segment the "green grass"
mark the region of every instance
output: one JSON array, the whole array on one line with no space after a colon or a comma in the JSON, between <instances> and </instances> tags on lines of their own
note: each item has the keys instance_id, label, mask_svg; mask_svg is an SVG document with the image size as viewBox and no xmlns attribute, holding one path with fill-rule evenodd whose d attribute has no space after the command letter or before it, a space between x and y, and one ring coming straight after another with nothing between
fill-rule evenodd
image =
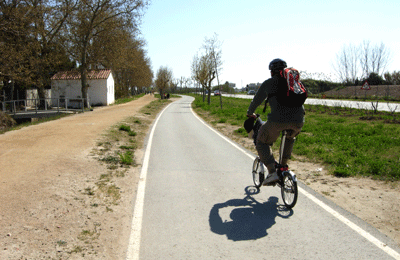
<instances>
[{"instance_id":1,"label":"green grass","mask_svg":"<svg viewBox=\"0 0 400 260\"><path fill-rule=\"evenodd\" d=\"M131 130L130 126L122 125L120 125L119 129L120 131L124 131L128 132L128 135L131 136L136 136L137 134L135 131Z\"/></svg>"},{"instance_id":2,"label":"green grass","mask_svg":"<svg viewBox=\"0 0 400 260\"><path fill-rule=\"evenodd\" d=\"M134 96L131 97L127 97L116 99L113 105L116 105L130 102L131 101L135 100L145 95L144 93L142 94L141 94Z\"/></svg>"},{"instance_id":3,"label":"green grass","mask_svg":"<svg viewBox=\"0 0 400 260\"><path fill-rule=\"evenodd\" d=\"M130 126L127 126L123 124L121 125L120 125L119 129L120 131L124 131L128 132L132 130L131 129Z\"/></svg>"},{"instance_id":4,"label":"green grass","mask_svg":"<svg viewBox=\"0 0 400 260\"><path fill-rule=\"evenodd\" d=\"M383 180L400 180L400 122L387 112L375 112L346 108L337 108L306 105L306 121L301 133L298 137L293 151L293 155L304 156L310 160L327 164L331 173L338 177L361 176L367 176ZM214 122L224 121L229 124L238 126L236 133L244 137L248 135L243 128L243 122L247 119L246 112L251 100L223 97L223 110L220 109L219 98L212 97L210 106L202 102L201 96L195 96L196 99L193 104L193 108L207 111L214 117ZM262 115L263 120L266 120L269 108L265 114L262 113L263 104L255 112ZM279 143L274 145L273 150L277 149Z\"/></svg>"},{"instance_id":5,"label":"green grass","mask_svg":"<svg viewBox=\"0 0 400 260\"><path fill-rule=\"evenodd\" d=\"M331 115L328 113L319 115L311 113L306 119L306 123L303 129L302 134L298 136L294 152L299 155L303 155L311 159L315 159L327 163L332 166L332 171L336 176L343 177L359 175L372 176L380 179L391 180L400 180L400 126L397 124L388 124L381 120L373 120L369 121L361 120L356 115L352 116Z\"/></svg>"},{"instance_id":6,"label":"green grass","mask_svg":"<svg viewBox=\"0 0 400 260\"><path fill-rule=\"evenodd\" d=\"M20 123L21 124L16 124L16 125L10 128L5 128L7 129L0 130L0 134L2 134L9 131L18 130L28 126L40 124L42 123L60 119L68 116L72 115L74 114L70 114L62 113L57 115L45 118L40 118L36 121Z\"/></svg>"},{"instance_id":7,"label":"green grass","mask_svg":"<svg viewBox=\"0 0 400 260\"><path fill-rule=\"evenodd\" d=\"M158 99L154 101L153 101L148 105L142 108L140 111L141 112L148 115L156 116L158 113L160 109L160 107L163 107L169 103L173 101L166 99L160 100L162 99Z\"/></svg>"},{"instance_id":8,"label":"green grass","mask_svg":"<svg viewBox=\"0 0 400 260\"><path fill-rule=\"evenodd\" d=\"M131 151L126 151L126 152L122 154L123 153L119 153L121 164L126 165L132 165L133 163L133 152Z\"/></svg>"}]
</instances>

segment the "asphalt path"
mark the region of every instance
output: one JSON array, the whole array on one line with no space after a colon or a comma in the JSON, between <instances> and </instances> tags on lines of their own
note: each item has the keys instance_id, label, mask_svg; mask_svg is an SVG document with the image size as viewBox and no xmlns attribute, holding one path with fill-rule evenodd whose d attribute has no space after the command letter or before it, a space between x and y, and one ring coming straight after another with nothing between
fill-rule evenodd
<instances>
[{"instance_id":1,"label":"asphalt path","mask_svg":"<svg viewBox=\"0 0 400 260\"><path fill-rule=\"evenodd\" d=\"M379 111L396 112L400 112L400 103L396 103L380 101L376 102L366 101L351 101L347 100L329 99L323 99L307 98L305 104L314 105L322 105L334 107L344 107L349 108L369 110L373 110L377 109ZM254 95L241 95L223 94L223 96L240 98L249 99L253 99Z\"/></svg>"},{"instance_id":2,"label":"asphalt path","mask_svg":"<svg viewBox=\"0 0 400 260\"><path fill-rule=\"evenodd\" d=\"M279 187L262 187L258 192L253 186L251 172L254 155L212 129L194 114L191 109L192 97L185 96L167 107L156 119L148 138L135 206L131 236L127 253L127 259L364 259L400 259L400 250L395 243L364 222L328 201L299 182L300 191L297 204L291 211L284 208Z\"/></svg>"}]
</instances>

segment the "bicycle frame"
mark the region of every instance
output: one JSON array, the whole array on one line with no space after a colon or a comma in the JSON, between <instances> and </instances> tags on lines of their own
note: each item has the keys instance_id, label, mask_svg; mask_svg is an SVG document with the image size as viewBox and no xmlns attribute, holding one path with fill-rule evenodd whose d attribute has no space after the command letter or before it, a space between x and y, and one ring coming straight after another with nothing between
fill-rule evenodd
<instances>
[{"instance_id":1,"label":"bicycle frame","mask_svg":"<svg viewBox=\"0 0 400 260\"><path fill-rule=\"evenodd\" d=\"M282 198L286 207L290 208L294 207L297 201L298 194L297 181L296 175L290 170L289 170L287 165L282 165L283 157L283 153L287 135L291 134L288 132L292 130L282 130L281 142L279 150L279 162L275 162L275 167L278 173L279 179L276 183L272 184L273 186L277 185L281 188L281 192ZM260 159L260 157L256 157L253 163L253 168L252 172L254 185L258 189L261 187L265 177L264 173L265 171L264 166ZM254 143L256 146L256 141L259 130L261 126L264 122L259 118L259 115L257 115L256 122L253 128L253 137Z\"/></svg>"}]
</instances>

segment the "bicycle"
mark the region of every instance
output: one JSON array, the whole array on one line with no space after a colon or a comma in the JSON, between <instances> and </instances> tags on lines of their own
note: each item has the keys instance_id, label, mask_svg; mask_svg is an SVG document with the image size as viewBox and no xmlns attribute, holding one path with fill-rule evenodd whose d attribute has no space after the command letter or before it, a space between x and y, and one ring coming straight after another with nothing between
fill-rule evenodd
<instances>
[{"instance_id":1,"label":"bicycle","mask_svg":"<svg viewBox=\"0 0 400 260\"><path fill-rule=\"evenodd\" d=\"M287 135L290 130L282 130L281 141L279 152L279 162L275 161L275 165L279 178L277 182L273 184L273 186L278 185L281 189L281 195L284 203L287 208L293 208L297 202L298 194L297 179L295 174L290 170L289 170L287 164L286 166L282 165L283 150ZM264 166L258 155L254 160L253 165L252 173L254 185L258 190L262 185L265 178L265 174ZM259 128L265 122L261 120L260 115L256 114L256 121L253 127L253 138L255 144Z\"/></svg>"}]
</instances>

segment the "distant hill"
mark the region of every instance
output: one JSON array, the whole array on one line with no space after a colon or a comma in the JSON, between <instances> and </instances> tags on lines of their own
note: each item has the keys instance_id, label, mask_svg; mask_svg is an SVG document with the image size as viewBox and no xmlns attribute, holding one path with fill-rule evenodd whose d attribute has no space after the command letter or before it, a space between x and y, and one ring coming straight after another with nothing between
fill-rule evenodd
<instances>
[{"instance_id":1,"label":"distant hill","mask_svg":"<svg viewBox=\"0 0 400 260\"><path fill-rule=\"evenodd\" d=\"M392 99L400 100L400 85L380 85L376 86L370 86L371 90L365 90L361 89L361 86L353 86L335 89L334 89L321 93L326 95L326 97L355 97L362 98L375 96L378 97L389 97Z\"/></svg>"}]
</instances>

